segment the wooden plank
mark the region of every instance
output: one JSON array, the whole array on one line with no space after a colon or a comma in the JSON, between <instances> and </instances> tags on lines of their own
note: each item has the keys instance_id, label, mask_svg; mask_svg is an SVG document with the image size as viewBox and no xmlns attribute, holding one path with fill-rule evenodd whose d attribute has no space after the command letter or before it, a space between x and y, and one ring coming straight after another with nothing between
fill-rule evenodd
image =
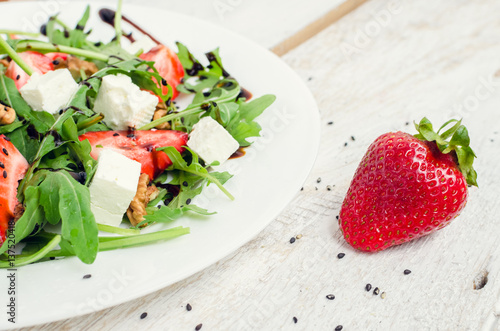
<instances>
[{"instance_id":1,"label":"wooden plank","mask_svg":"<svg viewBox=\"0 0 500 331\"><path fill-rule=\"evenodd\" d=\"M367 1L368 0L350 0L352 1L347 1L340 4L336 7L332 9L324 15L318 18L303 28L287 38L272 48L272 51L279 56L282 56L288 52L311 38L343 17Z\"/></svg>"},{"instance_id":2,"label":"wooden plank","mask_svg":"<svg viewBox=\"0 0 500 331\"><path fill-rule=\"evenodd\" d=\"M390 6L383 0L372 0L307 42L286 54L283 59L307 81L319 104L323 120L322 143L316 166L304 187L287 209L254 240L224 260L177 284L134 301L93 314L42 326L36 330L71 329L192 329L201 322L204 329L231 330L290 329L294 327L303 330L331 330L342 324L345 330L459 330L498 330L500 282L496 281L500 271L500 249L498 245L500 204L500 180L496 173L499 164L500 82L497 73L500 68L500 26L497 20L500 3L490 0L471 2L442 1L394 2ZM355 251L344 242L335 220L352 175L367 147L378 135L391 130L412 131L411 122L427 115L435 123L441 123L451 116L462 117L468 126L476 154L480 189L471 189L470 200L462 215L448 227L433 235L380 253L368 254ZM363 289L368 282L387 294L384 300ZM481 290L473 287L488 272L488 281ZM290 245L289 238L301 233L302 238ZM326 300L326 294L335 294L335 300ZM149 312L146 319L139 319L141 312ZM194 308L189 312L184 308L188 302ZM347 255L342 259L336 257L341 251ZM404 269L410 269L412 273L404 276Z\"/></svg>"}]
</instances>

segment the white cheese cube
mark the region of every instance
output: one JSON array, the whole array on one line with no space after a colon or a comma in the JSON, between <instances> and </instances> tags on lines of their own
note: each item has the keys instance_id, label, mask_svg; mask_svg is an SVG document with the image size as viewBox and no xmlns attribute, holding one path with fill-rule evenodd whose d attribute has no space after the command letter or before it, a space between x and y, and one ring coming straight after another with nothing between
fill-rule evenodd
<instances>
[{"instance_id":1,"label":"white cheese cube","mask_svg":"<svg viewBox=\"0 0 500 331\"><path fill-rule=\"evenodd\" d=\"M115 226L119 226L125 213L136 193L141 169L141 164L111 149L103 149L99 155L97 169L89 188L91 200L91 209L94 214L97 223Z\"/></svg>"},{"instance_id":2,"label":"white cheese cube","mask_svg":"<svg viewBox=\"0 0 500 331\"><path fill-rule=\"evenodd\" d=\"M104 121L112 130L125 130L130 127L134 128L138 128L150 122L155 111L158 100L156 96L147 91L140 90L138 86L132 83L131 77L121 74L113 75L104 76L94 106L94 112L104 114Z\"/></svg>"},{"instance_id":3,"label":"white cheese cube","mask_svg":"<svg viewBox=\"0 0 500 331\"><path fill-rule=\"evenodd\" d=\"M30 106L36 111L45 111L54 114L66 106L78 89L78 84L76 83L68 69L58 69L60 70L50 71L42 75L34 72L28 81L20 90L21 95Z\"/></svg>"},{"instance_id":4,"label":"white cheese cube","mask_svg":"<svg viewBox=\"0 0 500 331\"><path fill-rule=\"evenodd\" d=\"M188 139L187 146L189 147L199 155L206 163L210 164L215 161L217 161L222 164L239 148L239 144L229 133L225 128L212 118L207 116L202 118L199 122L194 125Z\"/></svg>"},{"instance_id":5,"label":"white cheese cube","mask_svg":"<svg viewBox=\"0 0 500 331\"><path fill-rule=\"evenodd\" d=\"M145 35L139 39L128 45L124 45L123 48L128 52L133 55L137 53L142 49L143 53L145 53L149 51L153 48L157 46L157 42L156 44L149 36Z\"/></svg>"}]
</instances>

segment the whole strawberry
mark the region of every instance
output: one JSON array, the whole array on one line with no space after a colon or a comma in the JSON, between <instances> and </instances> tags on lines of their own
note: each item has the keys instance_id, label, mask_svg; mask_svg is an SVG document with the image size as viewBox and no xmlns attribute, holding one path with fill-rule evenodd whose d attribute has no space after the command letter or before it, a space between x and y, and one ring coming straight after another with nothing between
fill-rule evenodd
<instances>
[{"instance_id":1,"label":"whole strawberry","mask_svg":"<svg viewBox=\"0 0 500 331\"><path fill-rule=\"evenodd\" d=\"M379 251L423 236L442 228L450 223L464 208L468 195L467 185L477 185L476 180L477 175L472 166L475 155L470 147L467 129L457 120L448 121L435 133L429 120L425 118L419 124L415 124L418 134L414 136L403 132L387 133L377 138L370 146L357 169L343 203L339 217L339 225L347 242L356 249L367 251ZM448 126L452 127L440 134Z\"/></svg>"}]
</instances>

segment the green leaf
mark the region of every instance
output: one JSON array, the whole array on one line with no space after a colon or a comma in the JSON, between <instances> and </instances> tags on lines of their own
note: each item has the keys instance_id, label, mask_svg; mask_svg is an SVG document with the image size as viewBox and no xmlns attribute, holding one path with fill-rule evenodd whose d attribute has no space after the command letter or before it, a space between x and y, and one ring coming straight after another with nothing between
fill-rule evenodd
<instances>
[{"instance_id":1,"label":"green leaf","mask_svg":"<svg viewBox=\"0 0 500 331\"><path fill-rule=\"evenodd\" d=\"M234 198L221 184L218 179L209 174L207 169L197 162L198 160L197 155L188 148L185 149L191 153L193 158L192 162L188 165L186 161L182 157L178 151L172 146L157 148L157 151L160 150L165 152L169 157L173 164L169 168L169 170L174 169L181 170L188 173L198 176L205 180L209 183L213 183L217 185L232 201Z\"/></svg>"},{"instance_id":2,"label":"green leaf","mask_svg":"<svg viewBox=\"0 0 500 331\"><path fill-rule=\"evenodd\" d=\"M26 125L8 134L8 136L14 145L26 159L28 163L32 163L39 148L40 144L39 139L33 139L28 133L28 126Z\"/></svg>"},{"instance_id":3,"label":"green leaf","mask_svg":"<svg viewBox=\"0 0 500 331\"><path fill-rule=\"evenodd\" d=\"M239 122L232 126L227 129L232 135L234 139L238 141L239 145L243 147L249 146L252 142L247 141L247 138L252 137L256 137L260 136L261 126L256 122L253 121L248 123L246 122Z\"/></svg>"},{"instance_id":4,"label":"green leaf","mask_svg":"<svg viewBox=\"0 0 500 331\"><path fill-rule=\"evenodd\" d=\"M13 108L16 112L17 117L24 120L33 125L37 132L44 134L49 131L54 122L54 117L50 114L46 112L41 112L33 111L20 94L13 80L3 75L0 75L0 102Z\"/></svg>"},{"instance_id":5,"label":"green leaf","mask_svg":"<svg viewBox=\"0 0 500 331\"><path fill-rule=\"evenodd\" d=\"M40 203L44 208L47 219L50 223L55 224L61 219L61 231L62 237L70 243L76 254L84 263L92 263L95 259L98 248L98 232L95 220L90 208L90 194L88 188L74 180L67 172L63 171L51 172L47 171L44 173L45 178L39 186L40 192Z\"/></svg>"},{"instance_id":6,"label":"green leaf","mask_svg":"<svg viewBox=\"0 0 500 331\"><path fill-rule=\"evenodd\" d=\"M145 217L145 223L162 223L174 221L184 214L182 209L173 209L166 206L162 206L159 208L152 208L147 210L148 214Z\"/></svg>"},{"instance_id":7,"label":"green leaf","mask_svg":"<svg viewBox=\"0 0 500 331\"><path fill-rule=\"evenodd\" d=\"M268 94L269 95L264 95L249 102L241 102L240 104L239 111L241 115L241 119L248 121L252 121L259 116L269 107L275 102L276 96Z\"/></svg>"},{"instance_id":8,"label":"green leaf","mask_svg":"<svg viewBox=\"0 0 500 331\"><path fill-rule=\"evenodd\" d=\"M469 147L470 141L469 134L468 136L468 131L465 126L461 125L460 125L453 134L451 139L450 141L450 145L462 146L463 147Z\"/></svg>"},{"instance_id":9,"label":"green leaf","mask_svg":"<svg viewBox=\"0 0 500 331\"><path fill-rule=\"evenodd\" d=\"M419 134L415 135L416 138L425 141L435 142L440 151L445 154L455 151L458 161L458 166L467 182L467 184L477 186L477 174L473 167L473 162L476 156L472 149L470 147L470 139L466 127L461 124L461 120L452 119L443 124L436 134L433 129L432 125L428 119L424 117L419 124L414 124ZM439 132L452 123L456 123L453 126L441 134ZM450 137L452 138L448 141L447 141Z\"/></svg>"},{"instance_id":10,"label":"green leaf","mask_svg":"<svg viewBox=\"0 0 500 331\"><path fill-rule=\"evenodd\" d=\"M45 222L44 216L43 209L39 204L40 194L38 187L27 187L25 194L25 210L23 214L16 223L14 229L15 237L14 242L18 244L22 240L27 237L32 233L36 226L42 227ZM0 255L7 251L8 245L6 240L0 249Z\"/></svg>"}]
</instances>

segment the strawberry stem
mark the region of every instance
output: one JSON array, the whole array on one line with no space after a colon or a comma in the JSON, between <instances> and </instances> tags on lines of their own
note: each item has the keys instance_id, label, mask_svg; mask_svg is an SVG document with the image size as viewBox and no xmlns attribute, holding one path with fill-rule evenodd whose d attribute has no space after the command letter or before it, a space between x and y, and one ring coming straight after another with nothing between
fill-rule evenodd
<instances>
[{"instance_id":1,"label":"strawberry stem","mask_svg":"<svg viewBox=\"0 0 500 331\"><path fill-rule=\"evenodd\" d=\"M470 146L470 139L466 127L461 124L461 120L452 119L442 125L437 132L435 132L431 123L425 116L419 123L415 123L415 128L419 133L415 135L416 138L425 141L434 141L439 149L444 155L453 151L456 153L458 161L458 166L467 181L467 184L477 186L477 174L472 165L476 156ZM441 134L439 133L450 125L450 124L454 124Z\"/></svg>"}]
</instances>

